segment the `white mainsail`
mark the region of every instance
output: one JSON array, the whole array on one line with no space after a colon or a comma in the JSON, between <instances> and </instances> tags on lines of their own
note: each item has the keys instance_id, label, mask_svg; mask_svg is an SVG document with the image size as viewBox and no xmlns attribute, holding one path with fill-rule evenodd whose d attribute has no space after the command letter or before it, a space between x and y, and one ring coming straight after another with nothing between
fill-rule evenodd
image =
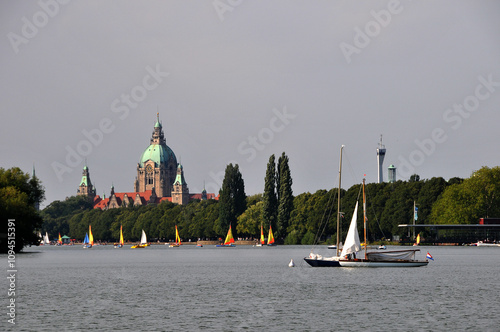
<instances>
[{"instance_id":1,"label":"white mainsail","mask_svg":"<svg viewBox=\"0 0 500 332\"><path fill-rule=\"evenodd\" d=\"M141 242L139 243L142 245L147 244L147 240L146 233L145 234L144 230L142 230Z\"/></svg>"},{"instance_id":2,"label":"white mainsail","mask_svg":"<svg viewBox=\"0 0 500 332\"><path fill-rule=\"evenodd\" d=\"M358 232L357 227L357 219L358 205L357 201L355 208L350 225L340 257L344 257L349 254L357 252L361 250L361 246Z\"/></svg>"},{"instance_id":3,"label":"white mainsail","mask_svg":"<svg viewBox=\"0 0 500 332\"><path fill-rule=\"evenodd\" d=\"M44 237L44 241L43 239L44 244L50 244L48 233L46 231L46 233Z\"/></svg>"}]
</instances>

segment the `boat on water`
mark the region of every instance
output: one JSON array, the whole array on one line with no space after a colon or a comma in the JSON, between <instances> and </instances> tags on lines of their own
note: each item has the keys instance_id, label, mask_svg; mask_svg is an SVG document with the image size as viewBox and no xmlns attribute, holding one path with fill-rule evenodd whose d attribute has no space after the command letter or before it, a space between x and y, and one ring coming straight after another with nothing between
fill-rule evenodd
<instances>
[{"instance_id":1,"label":"boat on water","mask_svg":"<svg viewBox=\"0 0 500 332\"><path fill-rule=\"evenodd\" d=\"M91 229L91 225L89 225L89 233L86 233L85 240L84 238L83 244L83 249L92 248L94 241Z\"/></svg>"},{"instance_id":2,"label":"boat on water","mask_svg":"<svg viewBox=\"0 0 500 332\"><path fill-rule=\"evenodd\" d=\"M49 237L47 231L43 238L43 244L46 245L50 245L50 242Z\"/></svg>"},{"instance_id":3,"label":"boat on water","mask_svg":"<svg viewBox=\"0 0 500 332\"><path fill-rule=\"evenodd\" d=\"M177 225L175 225L176 236L175 243L169 245L169 247L180 247L178 246L182 245L178 230Z\"/></svg>"},{"instance_id":4,"label":"boat on water","mask_svg":"<svg viewBox=\"0 0 500 332\"><path fill-rule=\"evenodd\" d=\"M418 234L415 242L413 245L414 246L418 246L420 243L420 234Z\"/></svg>"},{"instance_id":5,"label":"boat on water","mask_svg":"<svg viewBox=\"0 0 500 332\"><path fill-rule=\"evenodd\" d=\"M123 236L122 225L120 227L120 236L119 243L115 243L114 246L114 248L122 248L124 244L124 240Z\"/></svg>"},{"instance_id":6,"label":"boat on water","mask_svg":"<svg viewBox=\"0 0 500 332\"><path fill-rule=\"evenodd\" d=\"M491 242L487 242L479 241L478 242L471 244L471 246L475 246L490 247L500 247L500 243Z\"/></svg>"},{"instance_id":7,"label":"boat on water","mask_svg":"<svg viewBox=\"0 0 500 332\"><path fill-rule=\"evenodd\" d=\"M384 245L379 245L378 249L380 250L384 250L388 248Z\"/></svg>"},{"instance_id":8,"label":"boat on water","mask_svg":"<svg viewBox=\"0 0 500 332\"><path fill-rule=\"evenodd\" d=\"M268 237L268 241L267 245L270 246L276 246L273 234L271 225L270 225Z\"/></svg>"},{"instance_id":9,"label":"boat on water","mask_svg":"<svg viewBox=\"0 0 500 332\"><path fill-rule=\"evenodd\" d=\"M339 267L340 251L339 252L340 244L340 214L341 216L340 207L341 179L342 167L342 154L344 146L343 144L340 150L339 173L338 177L339 179L337 198L337 234L335 248L337 253L333 256L327 257L311 252L308 257L303 258L310 266L315 267Z\"/></svg>"},{"instance_id":10,"label":"boat on water","mask_svg":"<svg viewBox=\"0 0 500 332\"><path fill-rule=\"evenodd\" d=\"M230 226L227 235L223 244L219 244L215 246L217 247L235 247L234 243L234 239L232 233L231 224Z\"/></svg>"},{"instance_id":11,"label":"boat on water","mask_svg":"<svg viewBox=\"0 0 500 332\"><path fill-rule=\"evenodd\" d=\"M133 246L130 248L144 248L150 245L147 243L147 239L146 234L144 230L142 230L141 239L140 243Z\"/></svg>"},{"instance_id":12,"label":"boat on water","mask_svg":"<svg viewBox=\"0 0 500 332\"><path fill-rule=\"evenodd\" d=\"M416 254L421 249L398 250L382 252L367 252L367 228L365 184L365 179L363 179L363 214L364 236L364 258L358 258L357 256L361 249L361 245L357 228L357 217L356 219L358 204L357 202L355 210L339 261L340 267L418 267L428 265L428 260L418 260L415 258Z\"/></svg>"},{"instance_id":13,"label":"boat on water","mask_svg":"<svg viewBox=\"0 0 500 332\"><path fill-rule=\"evenodd\" d=\"M58 240L56 245L59 246L63 245L62 244L62 239L60 233L58 235Z\"/></svg>"},{"instance_id":14,"label":"boat on water","mask_svg":"<svg viewBox=\"0 0 500 332\"><path fill-rule=\"evenodd\" d=\"M262 247L265 243L264 233L262 223L261 225L261 231L260 242L259 242L255 245L258 247Z\"/></svg>"}]
</instances>

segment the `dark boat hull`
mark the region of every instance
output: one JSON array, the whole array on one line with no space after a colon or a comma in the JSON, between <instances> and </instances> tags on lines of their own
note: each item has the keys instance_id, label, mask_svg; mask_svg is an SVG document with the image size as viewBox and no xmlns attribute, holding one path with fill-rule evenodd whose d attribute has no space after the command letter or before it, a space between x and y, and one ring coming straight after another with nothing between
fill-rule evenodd
<instances>
[{"instance_id":1,"label":"dark boat hull","mask_svg":"<svg viewBox=\"0 0 500 332\"><path fill-rule=\"evenodd\" d=\"M340 265L338 261L335 261L318 259L304 258L304 259L310 266L315 267L340 267Z\"/></svg>"}]
</instances>

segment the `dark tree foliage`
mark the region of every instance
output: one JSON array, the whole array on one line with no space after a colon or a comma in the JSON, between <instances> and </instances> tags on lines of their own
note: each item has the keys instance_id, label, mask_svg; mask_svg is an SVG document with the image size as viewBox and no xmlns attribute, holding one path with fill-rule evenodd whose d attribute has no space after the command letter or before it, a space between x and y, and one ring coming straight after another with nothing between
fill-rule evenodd
<instances>
[{"instance_id":1,"label":"dark tree foliage","mask_svg":"<svg viewBox=\"0 0 500 332\"><path fill-rule=\"evenodd\" d=\"M246 209L246 197L244 189L244 182L238 165L229 164L226 168L225 175L220 192L219 201L219 218L217 230L217 234L221 237L227 233L230 223L232 226L233 235L235 236L236 224L237 219Z\"/></svg>"},{"instance_id":2,"label":"dark tree foliage","mask_svg":"<svg viewBox=\"0 0 500 332\"><path fill-rule=\"evenodd\" d=\"M0 252L7 253L10 249L19 252L27 245L38 245L40 240L37 234L41 227L42 223L42 219L35 207L39 203L43 201L44 197L44 190L38 178L30 176L19 168L14 167L9 169L0 168L0 214L2 222L2 230L0 230ZM13 219L9 225L8 219Z\"/></svg>"},{"instance_id":3,"label":"dark tree foliage","mask_svg":"<svg viewBox=\"0 0 500 332\"><path fill-rule=\"evenodd\" d=\"M289 166L289 159L287 155L283 152L281 156L278 161L278 173L279 183L278 190L279 188L278 201L278 209L277 224L275 233L275 237L280 238L285 238L286 236L291 214L293 207L293 198L292 183L293 183Z\"/></svg>"},{"instance_id":4,"label":"dark tree foliage","mask_svg":"<svg viewBox=\"0 0 500 332\"><path fill-rule=\"evenodd\" d=\"M276 170L275 157L273 153L269 159L267 166L264 191L262 199L263 201L263 226L267 229L271 225L273 229L277 229L277 224L278 202L276 190L276 177L277 179Z\"/></svg>"}]
</instances>

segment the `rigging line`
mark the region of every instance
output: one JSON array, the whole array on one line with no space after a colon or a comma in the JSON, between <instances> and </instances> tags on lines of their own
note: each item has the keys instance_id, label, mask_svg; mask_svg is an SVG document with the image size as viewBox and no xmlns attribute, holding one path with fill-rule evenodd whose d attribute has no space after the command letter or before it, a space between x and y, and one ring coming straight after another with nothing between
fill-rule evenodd
<instances>
[{"instance_id":1,"label":"rigging line","mask_svg":"<svg viewBox=\"0 0 500 332\"><path fill-rule=\"evenodd\" d=\"M313 250L319 243L320 239L323 234L330 219L332 213L333 207L333 203L332 205L333 200L337 195L330 190L329 195L329 197L327 203L327 207L324 211L323 216L321 220L320 227L318 227L318 230L315 237L315 241L312 248L310 249ZM328 210L328 216L325 220L325 217ZM338 181L338 176L337 179Z\"/></svg>"},{"instance_id":2,"label":"rigging line","mask_svg":"<svg viewBox=\"0 0 500 332\"><path fill-rule=\"evenodd\" d=\"M370 207L373 213L374 217L377 222L377 224L384 238L386 238L384 233L382 229L376 214L372 203L370 203L370 205ZM371 198L370 193L368 191L367 185L365 188L366 194L368 197ZM370 202L373 201L370 199Z\"/></svg>"}]
</instances>

